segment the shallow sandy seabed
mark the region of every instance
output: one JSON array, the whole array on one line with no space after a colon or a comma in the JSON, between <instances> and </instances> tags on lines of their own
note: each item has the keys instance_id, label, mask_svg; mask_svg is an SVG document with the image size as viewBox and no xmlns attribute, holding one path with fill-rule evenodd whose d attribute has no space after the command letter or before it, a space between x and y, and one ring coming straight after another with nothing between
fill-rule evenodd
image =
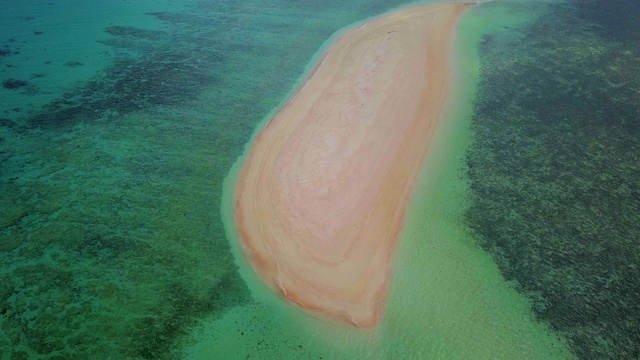
<instances>
[{"instance_id":1,"label":"shallow sandy seabed","mask_svg":"<svg viewBox=\"0 0 640 360\"><path fill-rule=\"evenodd\" d=\"M236 188L236 223L242 248L251 265L265 283L289 301L311 312L338 322L363 327L374 326L379 322L388 292L392 257L414 185L428 152L433 134L444 114L451 88L450 52L452 35L458 19L468 4L437 4L403 9L367 23L347 33L338 39L297 94L267 125L256 139L241 171Z\"/></svg>"}]
</instances>

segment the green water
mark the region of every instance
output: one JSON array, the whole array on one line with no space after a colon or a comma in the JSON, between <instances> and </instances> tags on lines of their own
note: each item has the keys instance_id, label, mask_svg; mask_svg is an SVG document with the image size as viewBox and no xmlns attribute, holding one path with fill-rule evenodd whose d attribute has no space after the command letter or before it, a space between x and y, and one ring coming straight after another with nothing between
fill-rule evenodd
<instances>
[{"instance_id":1,"label":"green water","mask_svg":"<svg viewBox=\"0 0 640 360\"><path fill-rule=\"evenodd\" d=\"M230 194L243 151L267 119L294 93L296 85L339 29L403 5L406 1L151 1L136 0L89 3L78 0L0 2L0 287L0 359L322 359L381 359L570 358L564 343L580 358L633 358L639 349L634 308L637 301L634 234L637 217L637 181L636 102L638 57L635 3L617 0L610 15L598 1L562 7L539 1L504 1L485 4L464 15L457 37L457 96L423 172L396 255L393 283L384 323L375 330L359 331L317 322L263 288L239 253L232 223ZM574 101L598 105L581 109L582 119L593 109L620 121L605 122L614 126L568 128L561 120L551 133L592 134L584 168L597 164L598 171L577 172L553 197L572 189L601 189L597 197L608 198L607 184L619 181L618 194L599 208L595 202L575 207L593 218L566 217L556 223L579 224L579 230L598 235L612 246L600 253L593 237L563 237L574 242L554 242L553 253L571 254L561 262L545 263L547 244L515 237L510 248L504 237L516 231L541 239L550 217L512 221L497 231L479 214L508 218L502 211L513 199L499 196L501 189L482 192L478 185L493 186L503 163L511 174L530 174L545 166L544 155L562 162L578 153L544 152L549 149L574 149L558 138L544 146L529 139L537 133L531 117L513 116L523 109L545 110L535 117L544 119L555 113L572 119L569 87L577 70L588 97ZM513 146L514 133L532 159L514 165L500 150ZM509 108L498 114L492 112L497 99L508 99ZM534 103L526 84L533 81L540 96ZM606 219L606 227L588 227L596 216ZM12 79L26 83L13 89L3 84ZM613 271L600 271L609 258ZM521 122L505 127L505 118ZM566 205L576 204L567 197L559 197ZM543 208L557 211L548 200Z\"/></svg>"}]
</instances>

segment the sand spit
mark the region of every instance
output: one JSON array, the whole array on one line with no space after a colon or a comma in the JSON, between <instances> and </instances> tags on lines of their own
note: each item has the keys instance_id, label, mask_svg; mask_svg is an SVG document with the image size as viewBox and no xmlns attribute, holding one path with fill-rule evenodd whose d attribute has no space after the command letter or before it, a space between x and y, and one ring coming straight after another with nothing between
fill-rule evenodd
<instances>
[{"instance_id":1,"label":"sand spit","mask_svg":"<svg viewBox=\"0 0 640 360\"><path fill-rule=\"evenodd\" d=\"M251 265L265 283L292 303L319 316L359 327L370 327L379 323L388 290L393 254L412 189L427 154L434 131L443 117L451 88L451 71L449 61L452 35L458 18L468 6L465 2L420 6L401 10L369 22L364 26L347 32L336 41L297 95L272 119L255 140L243 166L236 187L236 223L242 248Z\"/></svg>"}]
</instances>

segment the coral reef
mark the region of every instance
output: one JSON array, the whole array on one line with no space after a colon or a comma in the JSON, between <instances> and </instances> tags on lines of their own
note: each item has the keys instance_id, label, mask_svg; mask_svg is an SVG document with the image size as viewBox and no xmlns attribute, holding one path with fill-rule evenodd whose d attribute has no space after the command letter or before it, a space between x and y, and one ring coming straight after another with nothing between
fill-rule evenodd
<instances>
[{"instance_id":1,"label":"coral reef","mask_svg":"<svg viewBox=\"0 0 640 360\"><path fill-rule=\"evenodd\" d=\"M84 65L82 62L76 61L68 61L63 64L64 66L73 68L78 67Z\"/></svg>"},{"instance_id":2,"label":"coral reef","mask_svg":"<svg viewBox=\"0 0 640 360\"><path fill-rule=\"evenodd\" d=\"M469 153L469 170L472 198L468 219L480 240L480 245L493 255L505 276L516 288L529 296L536 314L568 339L576 355L584 359L631 359L640 357L640 313L637 302L640 291L640 221L640 91L640 58L637 23L621 24L620 20L613 21L615 6L597 2L581 2L574 5L554 5L552 14L520 32L509 32L486 39L482 48L481 84L474 122L476 141ZM593 23L594 18L608 18L617 26L600 27ZM637 16L640 8L626 9Z\"/></svg>"},{"instance_id":3,"label":"coral reef","mask_svg":"<svg viewBox=\"0 0 640 360\"><path fill-rule=\"evenodd\" d=\"M3 88L11 90L18 89L27 86L28 84L26 81L17 79L9 78L11 79L7 79L3 80L2 84Z\"/></svg>"}]
</instances>

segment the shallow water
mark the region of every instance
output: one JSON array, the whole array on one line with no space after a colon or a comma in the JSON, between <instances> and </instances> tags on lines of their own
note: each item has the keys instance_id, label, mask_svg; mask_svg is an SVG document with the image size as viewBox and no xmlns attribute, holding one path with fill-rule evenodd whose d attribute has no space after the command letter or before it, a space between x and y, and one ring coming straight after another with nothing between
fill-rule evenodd
<instances>
[{"instance_id":1,"label":"shallow water","mask_svg":"<svg viewBox=\"0 0 640 360\"><path fill-rule=\"evenodd\" d=\"M565 343L582 359L599 353L612 358L633 358L639 349L633 306L637 301L635 252L638 188L635 102L638 87L632 75L638 60L632 3L627 3L628 27L606 20L597 2L560 7L544 3L509 2L481 5L466 16L460 30L459 99L428 163L398 251L393 286L385 322L377 330L361 332L322 323L281 302L257 282L236 251L228 200L234 172L226 179L226 203L221 207L224 179L260 124L287 99L313 58L336 30L401 5L403 1L267 1L111 1L97 5L74 1L0 3L0 82L14 78L0 92L0 359L32 359L281 358L370 359L381 358L567 358ZM504 234L547 228L548 219L528 218L497 230L487 226L487 216L506 218L500 211L512 199L496 196L487 177L499 177L500 149L514 146L510 133L495 131L505 123L482 121L498 118L492 99L512 95L502 114L513 114L524 109L548 109L537 118L554 114L544 97L533 103L523 87L532 80L563 93L561 85L573 80L556 76L577 71L608 72L601 82L588 82L589 74L581 74L581 89L605 89L594 98L613 100L598 104L601 114L615 114L620 121L600 125L585 120L554 130L591 135L589 160L599 160L597 169L569 177L566 184L545 184L571 190L590 183L601 184L604 173L625 186L617 196L604 184L598 198L612 198L590 216L607 219L607 226L588 239L606 239L608 259L616 260L608 287L583 281L566 286L567 266L537 262L544 254L515 242L523 251L510 251ZM566 314L583 313L578 303L563 300L578 295L597 306L623 300L596 319L565 323ZM509 174L530 173L540 165L530 159L508 169ZM578 268L588 260L579 252L564 260ZM573 149L558 138L542 148ZM577 237L561 245L575 249L588 238ZM577 273L576 279L598 279L603 273ZM580 152L546 154L559 161ZM553 71L567 54L581 55ZM579 229L563 217L557 228ZM563 197L563 206L588 206ZM564 36L532 36L544 29ZM554 99L558 96L546 88L537 91ZM536 132L527 128L523 147ZM545 62L532 66L534 56L545 57ZM566 295L556 306L552 295ZM514 262L528 264L513 271ZM520 74L519 82L504 81ZM604 146L616 152L596 151Z\"/></svg>"}]
</instances>

